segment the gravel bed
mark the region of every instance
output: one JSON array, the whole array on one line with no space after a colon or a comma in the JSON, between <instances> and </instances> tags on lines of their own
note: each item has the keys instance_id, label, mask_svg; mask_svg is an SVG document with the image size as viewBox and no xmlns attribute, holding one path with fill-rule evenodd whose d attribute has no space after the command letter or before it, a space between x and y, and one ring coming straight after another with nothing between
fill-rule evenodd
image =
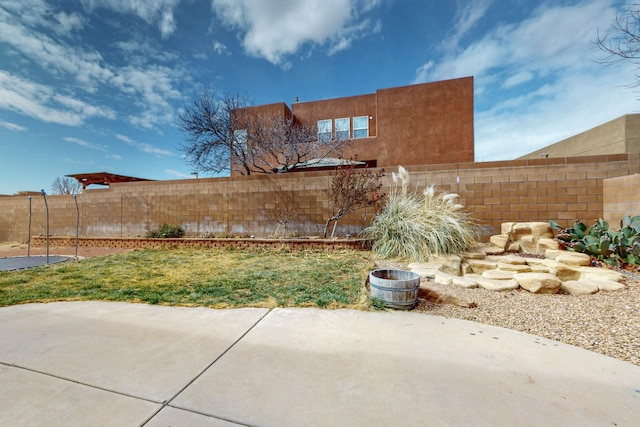
<instances>
[{"instance_id":1,"label":"gravel bed","mask_svg":"<svg viewBox=\"0 0 640 427\"><path fill-rule=\"evenodd\" d=\"M478 288L472 289L449 287L450 293L463 299L477 303L477 308L466 308L448 304L437 304L420 299L415 311L433 315L468 320L524 332L576 346L635 364L640 366L640 281L636 278L625 278L625 289L611 292L600 292L592 295L534 294L522 289L506 292L498 292Z\"/></svg>"}]
</instances>

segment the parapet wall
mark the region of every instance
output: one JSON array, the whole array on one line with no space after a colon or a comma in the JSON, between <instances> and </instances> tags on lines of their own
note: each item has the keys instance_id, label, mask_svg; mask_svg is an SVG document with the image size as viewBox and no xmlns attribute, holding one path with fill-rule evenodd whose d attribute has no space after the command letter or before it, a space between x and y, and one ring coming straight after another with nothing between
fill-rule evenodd
<instances>
[{"instance_id":1,"label":"parapet wall","mask_svg":"<svg viewBox=\"0 0 640 427\"><path fill-rule=\"evenodd\" d=\"M47 196L49 208L49 235L74 237L77 218L81 237L142 237L149 230L163 223L182 226L189 237L199 237L205 234L265 237L285 230L276 221L277 213L284 211L283 206L289 206L292 216L286 228L286 234L320 235L328 215L329 204L327 194L331 176L320 171L277 175L141 182L114 184L108 189L87 191L77 197L78 211L72 197L67 195ZM570 223L575 219L590 223L603 216L603 180L640 173L640 153L599 156L417 166L408 167L413 185L421 192L426 184L436 184L436 190L460 193L460 202L489 234L497 234L501 223L507 221L524 222L556 220L561 224ZM26 196L0 197L0 241L27 241L29 233L29 202ZM370 208L341 219L336 230L338 235L350 234L355 235L373 218L374 210ZM31 236L46 235L45 206L41 196L33 196L31 203ZM384 181L386 186L392 185L389 169Z\"/></svg>"}]
</instances>

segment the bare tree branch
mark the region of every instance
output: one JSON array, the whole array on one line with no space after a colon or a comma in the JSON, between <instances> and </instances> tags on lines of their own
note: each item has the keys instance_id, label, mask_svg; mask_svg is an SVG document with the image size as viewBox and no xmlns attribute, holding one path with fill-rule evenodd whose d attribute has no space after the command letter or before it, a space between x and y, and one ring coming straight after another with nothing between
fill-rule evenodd
<instances>
[{"instance_id":1,"label":"bare tree branch","mask_svg":"<svg viewBox=\"0 0 640 427\"><path fill-rule=\"evenodd\" d=\"M82 191L82 185L76 180L72 178L66 177L62 178L58 177L54 181L51 188L53 194L80 194Z\"/></svg>"},{"instance_id":2,"label":"bare tree branch","mask_svg":"<svg viewBox=\"0 0 640 427\"><path fill-rule=\"evenodd\" d=\"M344 148L350 143L350 139L331 138L327 141L318 142L317 127L303 125L290 115L274 113L266 114L250 108L250 103L245 96L224 94L218 97L212 89L206 89L200 92L192 105L184 109L179 118L179 127L187 136L187 141L179 147L184 152L187 163L196 171L216 173L227 172L235 172L245 176L254 173L280 173L287 172L304 162L319 161L329 156L340 157Z\"/></svg>"},{"instance_id":3,"label":"bare tree branch","mask_svg":"<svg viewBox=\"0 0 640 427\"><path fill-rule=\"evenodd\" d=\"M373 206L380 200L381 196L379 192L382 187L379 179L384 176L384 169L374 173L368 169L355 170L355 163L350 163L338 167L331 180L331 184L328 193L330 204L330 215L326 222L324 229L324 238L328 237L327 236L329 225L343 217L367 206Z\"/></svg>"},{"instance_id":4,"label":"bare tree branch","mask_svg":"<svg viewBox=\"0 0 640 427\"><path fill-rule=\"evenodd\" d=\"M602 34L598 31L595 43L607 56L598 62L603 64L616 65L625 62L630 62L640 67L640 3L633 3L628 5L624 11L617 15L611 26L613 32ZM640 86L640 79L636 75L636 81L632 86Z\"/></svg>"}]
</instances>

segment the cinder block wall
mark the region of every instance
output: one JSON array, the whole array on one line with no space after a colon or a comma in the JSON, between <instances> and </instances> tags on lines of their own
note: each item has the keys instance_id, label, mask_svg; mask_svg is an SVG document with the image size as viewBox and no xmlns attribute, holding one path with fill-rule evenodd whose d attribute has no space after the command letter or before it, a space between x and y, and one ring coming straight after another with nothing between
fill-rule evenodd
<instances>
[{"instance_id":1,"label":"cinder block wall","mask_svg":"<svg viewBox=\"0 0 640 427\"><path fill-rule=\"evenodd\" d=\"M275 216L287 195L291 196L294 217L287 227L287 234L320 235L328 214L327 189L330 183L330 175L320 172L307 172L273 176L259 175L244 177L114 184L108 189L89 190L77 197L81 237L129 237L144 236L145 232L163 223L182 226L190 237L201 236L205 233L261 237L271 235L277 227ZM459 193L461 202L488 234L495 234L504 221L546 221L553 219L562 224L571 224L575 218L589 224L603 216L604 180L640 173L640 153L599 156L417 166L409 167L413 185L421 192L426 184L436 184L437 190ZM29 205L27 196L0 197L0 241L26 241L28 237ZM76 208L72 196L48 196L50 234L57 236L75 236ZM340 220L337 230L338 235L355 234L373 218L373 209L367 209ZM44 203L41 196L32 196L31 235L44 235L46 226ZM385 186L391 185L390 170L386 170ZM636 190L625 187L632 194Z\"/></svg>"},{"instance_id":2,"label":"cinder block wall","mask_svg":"<svg viewBox=\"0 0 640 427\"><path fill-rule=\"evenodd\" d=\"M603 180L603 218L608 221L611 227L618 228L620 219L627 215L631 216L640 215L640 174L637 174L607 179Z\"/></svg>"}]
</instances>

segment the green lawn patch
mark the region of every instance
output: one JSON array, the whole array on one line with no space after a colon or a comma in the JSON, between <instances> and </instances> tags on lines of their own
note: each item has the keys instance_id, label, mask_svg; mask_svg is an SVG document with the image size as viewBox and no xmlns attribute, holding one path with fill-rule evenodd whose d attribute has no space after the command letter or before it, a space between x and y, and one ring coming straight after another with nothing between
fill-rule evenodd
<instances>
[{"instance_id":1,"label":"green lawn patch","mask_svg":"<svg viewBox=\"0 0 640 427\"><path fill-rule=\"evenodd\" d=\"M370 302L364 289L364 282L373 265L368 252L346 250L329 252L318 250L307 251L269 250L248 251L181 249L150 249L82 260L13 272L0 272L0 306L37 302L88 300L140 302L155 304L214 307L219 308L248 307L280 307L369 308Z\"/></svg>"}]
</instances>

